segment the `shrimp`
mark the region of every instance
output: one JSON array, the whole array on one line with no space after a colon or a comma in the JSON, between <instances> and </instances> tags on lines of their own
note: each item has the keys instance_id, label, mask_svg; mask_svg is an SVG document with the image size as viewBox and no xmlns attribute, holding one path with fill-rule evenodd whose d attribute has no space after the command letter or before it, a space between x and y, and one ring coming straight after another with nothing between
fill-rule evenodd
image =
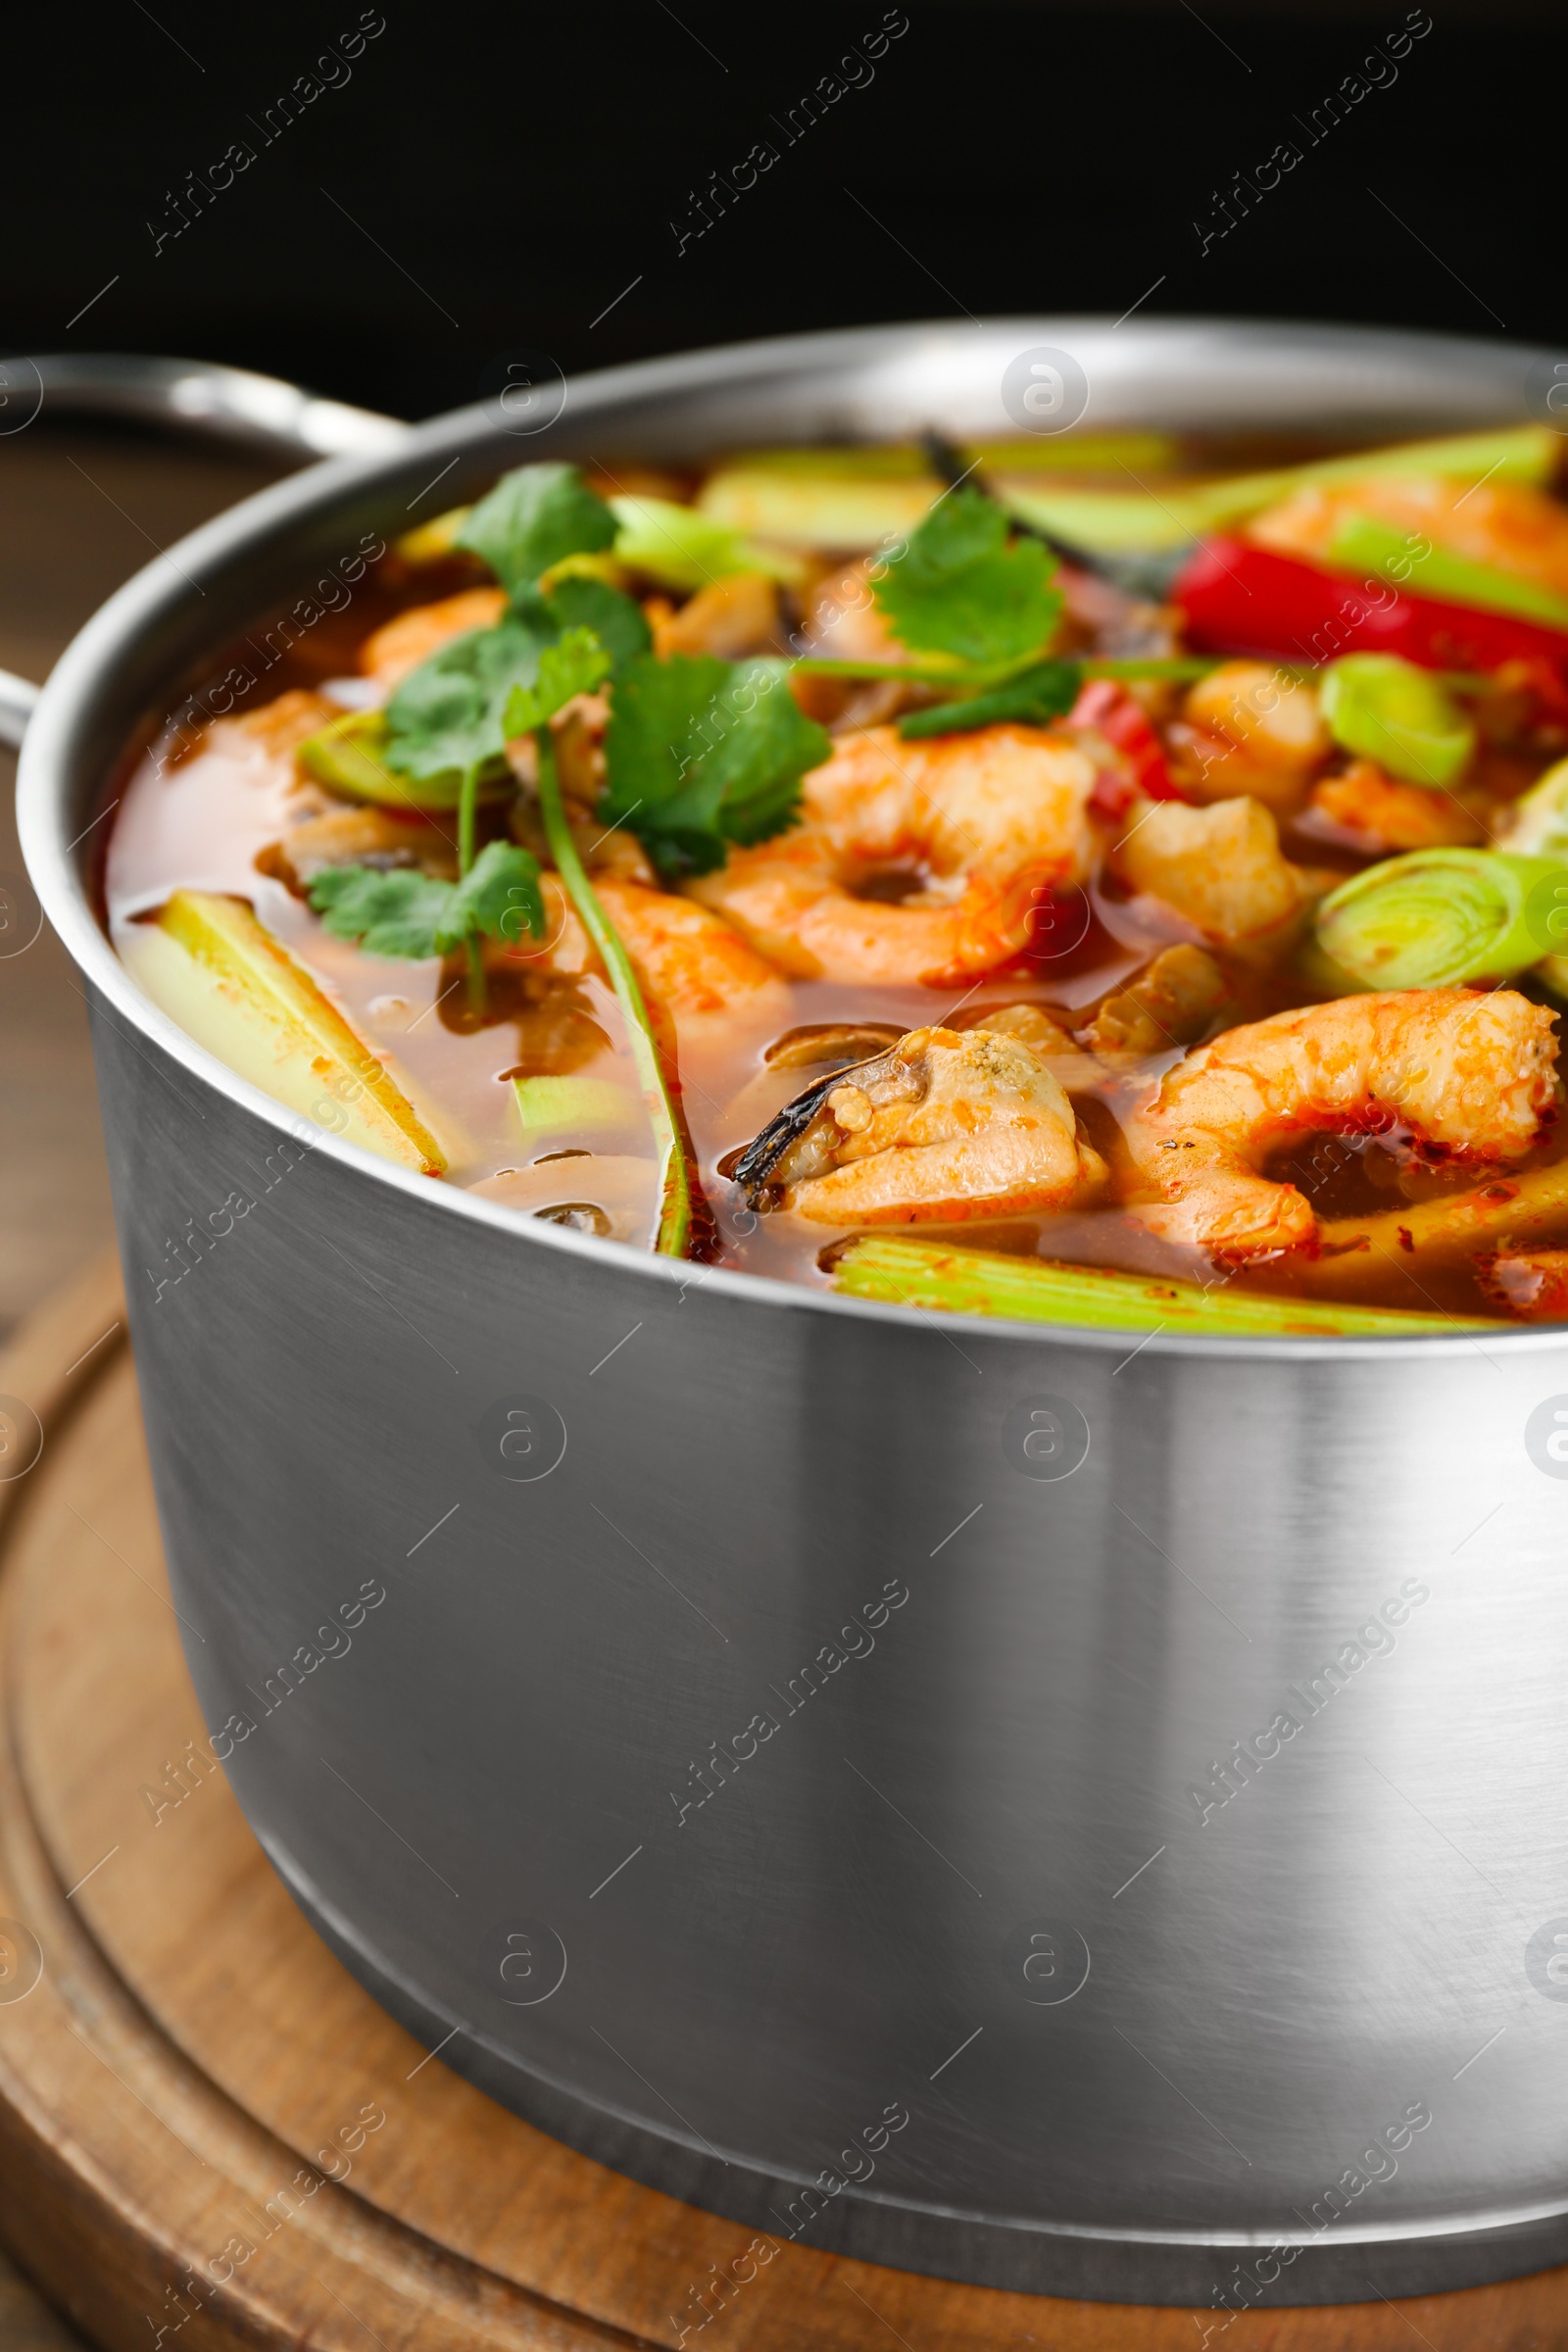
<instances>
[{"instance_id":1,"label":"shrimp","mask_svg":"<svg viewBox=\"0 0 1568 2352\"><path fill-rule=\"evenodd\" d=\"M594 886L605 910L628 952L646 993L674 1025L677 1042L682 1046L732 1035L737 1026L762 1033L787 1019L791 995L782 977L723 919L687 899L598 872ZM529 964L563 976L603 975L598 956L556 875L547 873L541 878L546 913L545 945L536 947L526 935L505 953L509 961Z\"/></svg>"},{"instance_id":2,"label":"shrimp","mask_svg":"<svg viewBox=\"0 0 1568 2352\"><path fill-rule=\"evenodd\" d=\"M367 806L355 808L334 807L305 819L258 856L257 865L302 897L316 875L340 865L363 864L384 868L415 867L448 882L457 876L455 845L433 824L404 817L385 809Z\"/></svg>"},{"instance_id":3,"label":"shrimp","mask_svg":"<svg viewBox=\"0 0 1568 2352\"><path fill-rule=\"evenodd\" d=\"M409 609L373 632L364 642L360 655L361 671L392 689L409 673L447 643L477 630L493 627L507 611L507 598L500 588L477 587L432 604Z\"/></svg>"},{"instance_id":4,"label":"shrimp","mask_svg":"<svg viewBox=\"0 0 1568 2352\"><path fill-rule=\"evenodd\" d=\"M1360 995L1278 1014L1221 1035L1166 1073L1153 1098L1123 1131L1132 1174L1133 1215L1166 1239L1244 1257L1316 1246L1317 1217L1299 1190L1257 1173L1268 1152L1317 1129L1376 1135L1398 1125L1431 1157L1488 1162L1517 1160L1531 1150L1548 1122L1556 1100L1554 1014L1516 993L1438 989Z\"/></svg>"},{"instance_id":5,"label":"shrimp","mask_svg":"<svg viewBox=\"0 0 1568 2352\"><path fill-rule=\"evenodd\" d=\"M1014 957L1027 946L1036 904L1052 889L1083 880L1093 852L1087 808L1097 775L1083 751L1038 728L1008 724L923 742L903 741L890 726L842 739L832 758L805 778L803 821L791 831L752 849L734 852L722 871L688 886L692 895L727 917L774 963L793 976L889 986L937 984L985 972Z\"/></svg>"},{"instance_id":6,"label":"shrimp","mask_svg":"<svg viewBox=\"0 0 1568 2352\"><path fill-rule=\"evenodd\" d=\"M666 605L647 612L653 627L655 650L659 656L711 654L727 660L774 650L779 623L778 585L770 578L755 572L729 573L708 583L675 612Z\"/></svg>"},{"instance_id":7,"label":"shrimp","mask_svg":"<svg viewBox=\"0 0 1568 2352\"><path fill-rule=\"evenodd\" d=\"M1245 795L1259 801L1278 815L1294 813L1305 796L1310 774L1334 749L1313 688L1303 680L1294 680L1268 663L1238 661L1223 663L1192 687L1167 740L1176 774L1192 799L1208 804Z\"/></svg>"},{"instance_id":8,"label":"shrimp","mask_svg":"<svg viewBox=\"0 0 1568 2352\"><path fill-rule=\"evenodd\" d=\"M1314 895L1328 885L1283 858L1275 818L1256 799L1245 797L1216 802L1200 809L1173 801L1134 805L1132 826L1116 846L1115 860L1121 876L1135 891L1158 897L1217 944L1274 939L1287 945L1288 927Z\"/></svg>"},{"instance_id":9,"label":"shrimp","mask_svg":"<svg viewBox=\"0 0 1568 2352\"><path fill-rule=\"evenodd\" d=\"M1372 760L1354 760L1341 774L1323 779L1313 788L1309 806L1315 816L1336 828L1362 856L1379 856L1434 847L1478 844L1487 831L1479 815L1450 790L1438 790L1389 777Z\"/></svg>"},{"instance_id":10,"label":"shrimp","mask_svg":"<svg viewBox=\"0 0 1568 2352\"><path fill-rule=\"evenodd\" d=\"M916 658L893 632L874 600L872 575L882 559L869 557L818 581L806 595L799 649L808 656L896 666L907 664ZM793 689L808 715L840 727L868 727L889 719L904 705L908 690L896 679L851 684L839 679L803 672L797 674Z\"/></svg>"},{"instance_id":11,"label":"shrimp","mask_svg":"<svg viewBox=\"0 0 1568 2352\"><path fill-rule=\"evenodd\" d=\"M1029 1046L1013 1036L977 1027L961 1033L939 1027L913 1030L879 1056L822 1079L765 1128L737 1162L735 1176L757 1194L769 1185L784 1186L784 1206L808 1220L838 1226L965 1220L1061 1208L1091 1200L1105 1184L1105 1164L1078 1133L1073 1108L1060 1083Z\"/></svg>"},{"instance_id":12,"label":"shrimp","mask_svg":"<svg viewBox=\"0 0 1568 2352\"><path fill-rule=\"evenodd\" d=\"M1568 1320L1568 1250L1540 1250L1529 1252L1505 1251L1481 1262L1481 1286L1487 1298L1518 1318L1530 1322Z\"/></svg>"}]
</instances>

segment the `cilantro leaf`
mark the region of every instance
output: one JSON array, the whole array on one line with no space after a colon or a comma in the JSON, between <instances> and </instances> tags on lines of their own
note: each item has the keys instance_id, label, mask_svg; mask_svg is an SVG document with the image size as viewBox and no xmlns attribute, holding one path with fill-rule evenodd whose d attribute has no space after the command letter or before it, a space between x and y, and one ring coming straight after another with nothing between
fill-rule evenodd
<instances>
[{"instance_id":1,"label":"cilantro leaf","mask_svg":"<svg viewBox=\"0 0 1568 2352\"><path fill-rule=\"evenodd\" d=\"M651 650L651 630L636 600L605 582L586 576L566 576L555 585L545 603L552 621L563 628L585 627L591 629L609 651L616 674L634 656Z\"/></svg>"},{"instance_id":2,"label":"cilantro leaf","mask_svg":"<svg viewBox=\"0 0 1568 2352\"><path fill-rule=\"evenodd\" d=\"M509 695L516 685L532 685L551 632L510 615L493 628L472 632L443 646L402 680L384 708L388 733L382 756L388 767L416 779L453 771L466 772L500 760L504 745L502 717Z\"/></svg>"},{"instance_id":3,"label":"cilantro leaf","mask_svg":"<svg viewBox=\"0 0 1568 2352\"><path fill-rule=\"evenodd\" d=\"M482 852L466 877L451 885L412 868L380 869L355 864L323 869L309 883L307 897L331 936L361 945L370 955L405 959L420 959L449 953L478 933L514 944L525 927L537 937L546 926L537 858L510 843L493 842Z\"/></svg>"},{"instance_id":4,"label":"cilantro leaf","mask_svg":"<svg viewBox=\"0 0 1568 2352\"><path fill-rule=\"evenodd\" d=\"M357 865L324 868L308 885L308 900L333 937L362 945L369 955L418 959L436 954L435 936L451 896L451 886L411 868L385 870Z\"/></svg>"},{"instance_id":5,"label":"cilantro leaf","mask_svg":"<svg viewBox=\"0 0 1568 2352\"><path fill-rule=\"evenodd\" d=\"M1082 664L1068 660L1048 660L1035 664L998 686L970 698L907 713L900 721L900 734L906 738L920 738L977 729L1007 720L1042 725L1071 710L1082 684Z\"/></svg>"},{"instance_id":6,"label":"cilantro leaf","mask_svg":"<svg viewBox=\"0 0 1568 2352\"><path fill-rule=\"evenodd\" d=\"M645 655L628 663L615 688L605 746L608 780L599 814L635 832L665 878L713 870L723 862L728 843L749 845L786 829L799 806L801 776L830 756L826 733L802 713L788 687L788 663L765 658L731 663L710 656L658 660Z\"/></svg>"},{"instance_id":7,"label":"cilantro leaf","mask_svg":"<svg viewBox=\"0 0 1568 2352\"><path fill-rule=\"evenodd\" d=\"M532 854L513 844L496 841L487 845L466 876L449 890L447 906L436 929L433 941L438 952L448 953L475 932L514 945L525 927L537 938L545 931L545 910L539 883L540 867Z\"/></svg>"},{"instance_id":8,"label":"cilantro leaf","mask_svg":"<svg viewBox=\"0 0 1568 2352\"><path fill-rule=\"evenodd\" d=\"M935 505L901 549L872 569L874 599L896 634L911 649L948 654L974 662L1008 662L1040 650L1056 621L1063 598L1050 584L1055 564L1040 541L1023 537L1008 545L1008 518L995 503L970 486L951 492Z\"/></svg>"},{"instance_id":9,"label":"cilantro leaf","mask_svg":"<svg viewBox=\"0 0 1568 2352\"><path fill-rule=\"evenodd\" d=\"M506 703L503 723L508 740L540 728L576 695L593 690L610 674L611 656L591 629L580 627L567 630L557 643L542 649L533 683L514 687Z\"/></svg>"},{"instance_id":10,"label":"cilantro leaf","mask_svg":"<svg viewBox=\"0 0 1568 2352\"><path fill-rule=\"evenodd\" d=\"M512 598L534 585L544 573L570 555L597 552L612 547L619 527L609 506L587 487L576 466L539 462L508 472L470 511L457 536L456 544L481 557Z\"/></svg>"}]
</instances>

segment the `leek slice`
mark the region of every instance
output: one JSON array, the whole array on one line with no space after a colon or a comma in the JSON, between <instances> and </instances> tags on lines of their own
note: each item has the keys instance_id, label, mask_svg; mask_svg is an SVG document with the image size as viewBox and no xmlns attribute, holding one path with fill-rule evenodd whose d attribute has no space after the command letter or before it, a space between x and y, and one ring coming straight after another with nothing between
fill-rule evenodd
<instances>
[{"instance_id":1,"label":"leek slice","mask_svg":"<svg viewBox=\"0 0 1568 2352\"><path fill-rule=\"evenodd\" d=\"M836 1263L835 1286L842 1295L881 1302L1021 1321L1136 1331L1236 1336L1326 1336L1413 1335L1478 1326L1489 1320L1241 1292L1223 1283L1212 1289L1102 1268L985 1251L867 1233L855 1240Z\"/></svg>"},{"instance_id":2,"label":"leek slice","mask_svg":"<svg viewBox=\"0 0 1568 2352\"><path fill-rule=\"evenodd\" d=\"M1388 858L1344 882L1321 902L1315 919L1316 950L1363 988L1396 990L1460 986L1475 979L1508 979L1559 946L1552 924L1568 919L1568 863L1556 858L1472 849L1436 849Z\"/></svg>"},{"instance_id":3,"label":"leek slice","mask_svg":"<svg viewBox=\"0 0 1568 2352\"><path fill-rule=\"evenodd\" d=\"M1476 730L1435 673L1392 654L1348 654L1326 665L1320 690L1320 707L1331 735L1345 749L1371 760L1392 776L1442 790L1453 782L1469 763L1476 744Z\"/></svg>"}]
</instances>

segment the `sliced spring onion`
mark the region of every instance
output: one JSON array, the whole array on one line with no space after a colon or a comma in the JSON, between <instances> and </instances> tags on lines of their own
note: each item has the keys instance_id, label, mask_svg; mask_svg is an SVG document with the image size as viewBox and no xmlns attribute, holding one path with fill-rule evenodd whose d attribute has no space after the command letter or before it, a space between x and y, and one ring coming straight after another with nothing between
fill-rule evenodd
<instances>
[{"instance_id":1,"label":"sliced spring onion","mask_svg":"<svg viewBox=\"0 0 1568 2352\"><path fill-rule=\"evenodd\" d=\"M1348 880L1327 896L1316 910L1315 947L1361 987L1395 990L1453 986L1484 978L1505 980L1560 945L1550 926L1559 919L1568 927L1568 861L1494 851L1455 848L1420 851L1387 859Z\"/></svg>"},{"instance_id":2,"label":"sliced spring onion","mask_svg":"<svg viewBox=\"0 0 1568 2352\"><path fill-rule=\"evenodd\" d=\"M1477 731L1435 673L1392 654L1362 653L1347 655L1325 666L1320 691L1320 709L1332 736L1343 748L1373 760L1390 775L1420 785L1445 788L1460 776L1474 753Z\"/></svg>"},{"instance_id":3,"label":"sliced spring onion","mask_svg":"<svg viewBox=\"0 0 1568 2352\"><path fill-rule=\"evenodd\" d=\"M1091 1267L869 1234L855 1239L836 1263L836 1289L850 1297L941 1311L1116 1330L1251 1336L1415 1334L1468 1328L1467 1319L1436 1313L1354 1305L1240 1292L1226 1284L1212 1288Z\"/></svg>"},{"instance_id":4,"label":"sliced spring onion","mask_svg":"<svg viewBox=\"0 0 1568 2352\"><path fill-rule=\"evenodd\" d=\"M461 804L465 773L458 768L418 780L389 768L380 755L389 735L386 719L380 710L345 713L298 746L297 758L305 771L333 792L361 802L431 811L450 810ZM481 798L512 791L512 784L503 762L498 760L480 774L477 788Z\"/></svg>"}]
</instances>

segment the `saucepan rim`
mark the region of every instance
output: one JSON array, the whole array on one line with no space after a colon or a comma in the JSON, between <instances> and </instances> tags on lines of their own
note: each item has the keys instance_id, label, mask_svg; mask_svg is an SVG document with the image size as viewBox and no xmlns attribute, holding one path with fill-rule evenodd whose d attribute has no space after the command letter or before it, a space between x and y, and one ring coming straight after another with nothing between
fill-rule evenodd
<instances>
[{"instance_id":1,"label":"saucepan rim","mask_svg":"<svg viewBox=\"0 0 1568 2352\"><path fill-rule=\"evenodd\" d=\"M66 837L84 802L73 795L83 761L97 766L96 790L127 747L128 729L111 753L92 739L98 706L141 642L204 593L199 580L260 551L291 525L352 506L379 487L390 493L410 466L493 446L497 426L482 403L414 425L389 449L321 462L262 490L187 535L119 588L77 633L52 671L27 729L19 769L18 811L24 856L44 912L84 976L108 1006L209 1088L282 1134L296 1132L300 1116L228 1068L144 997L114 950L91 903L83 833ZM312 1152L507 1236L516 1247L584 1255L641 1280L773 1308L973 1336L1030 1346L1185 1357L1378 1360L1503 1349L1515 1354L1561 1350L1568 1333L1498 1326L1418 1336L1202 1335L1104 1331L1066 1324L1030 1324L862 1300L719 1266L696 1267L542 1223L529 1221L459 1186L439 1184L321 1130L314 1133ZM1116 329L1107 318L1036 316L975 323L919 321L740 343L594 371L566 380L574 419L635 400L649 405L768 377L809 376L919 351L953 354L975 344L1105 336ZM1498 338L1460 337L1298 322L1171 318L1120 328L1121 350L1157 353L1200 337L1243 353L1401 367L1421 361L1440 377L1517 367L1521 412L1527 372L1554 355ZM171 684L191 674L187 659L171 665ZM214 629L215 655L235 632Z\"/></svg>"}]
</instances>

